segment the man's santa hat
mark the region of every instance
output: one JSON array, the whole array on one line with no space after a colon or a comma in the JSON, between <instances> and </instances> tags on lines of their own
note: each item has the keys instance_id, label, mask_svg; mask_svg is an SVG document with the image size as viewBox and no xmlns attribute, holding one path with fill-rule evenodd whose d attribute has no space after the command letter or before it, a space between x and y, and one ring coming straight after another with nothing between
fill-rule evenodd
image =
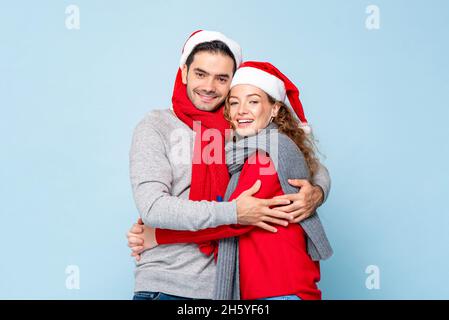
<instances>
[{"instance_id":1,"label":"man's santa hat","mask_svg":"<svg viewBox=\"0 0 449 320\"><path fill-rule=\"evenodd\" d=\"M277 100L287 104L286 98L288 98L290 105L300 122L300 128L302 128L306 134L311 134L311 129L306 120L301 102L299 98L299 90L287 77L271 64L267 62L263 62L247 61L242 64L235 74L231 83L231 88L240 84L246 84L256 86Z\"/></svg>"},{"instance_id":2,"label":"man's santa hat","mask_svg":"<svg viewBox=\"0 0 449 320\"><path fill-rule=\"evenodd\" d=\"M236 67L237 68L241 65L242 61L242 53L240 45L238 43L219 32L213 31L202 30L198 30L191 34L191 35L186 42L183 49L180 61L180 68L182 69L183 65L185 64L188 57L194 48L199 44L218 40L226 44L229 48L233 54L235 59Z\"/></svg>"}]
</instances>

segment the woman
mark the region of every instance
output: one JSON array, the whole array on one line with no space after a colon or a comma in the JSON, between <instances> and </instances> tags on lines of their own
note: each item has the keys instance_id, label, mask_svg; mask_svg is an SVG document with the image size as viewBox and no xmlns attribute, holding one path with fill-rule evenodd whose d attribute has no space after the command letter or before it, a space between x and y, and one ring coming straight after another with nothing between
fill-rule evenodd
<instances>
[{"instance_id":1,"label":"woman","mask_svg":"<svg viewBox=\"0 0 449 320\"><path fill-rule=\"evenodd\" d=\"M259 62L245 62L237 71L233 79L225 108L225 116L234 130L230 140L226 145L226 162L231 175L231 179L227 189L225 200L229 201L237 197L259 179L262 185L255 196L261 198L269 198L296 191L287 181L288 176L306 180L314 173L318 166L312 142L306 133L307 128L298 90L290 80L271 64ZM321 299L321 292L316 285L320 278L319 260L328 258L333 253L318 216L316 214L297 224L290 224L280 228L274 233L251 226L233 225L207 229L195 232L145 228L144 239L144 249L150 249L157 245L190 242L198 243L200 250L206 254L214 253L218 264L216 290L231 291L237 289L237 294L224 294L223 298L264 299ZM284 102L287 96L296 114L303 123L301 127ZM226 239L218 246L218 239ZM238 237L238 243L233 241L234 237ZM229 274L234 275L229 281Z\"/></svg>"}]
</instances>

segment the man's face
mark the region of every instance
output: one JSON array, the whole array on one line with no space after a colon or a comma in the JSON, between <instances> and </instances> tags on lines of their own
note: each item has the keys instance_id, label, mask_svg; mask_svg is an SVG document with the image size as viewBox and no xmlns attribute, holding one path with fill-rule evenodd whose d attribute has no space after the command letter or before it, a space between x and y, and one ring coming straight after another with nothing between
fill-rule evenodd
<instances>
[{"instance_id":1,"label":"man's face","mask_svg":"<svg viewBox=\"0 0 449 320\"><path fill-rule=\"evenodd\" d=\"M195 106L197 108L204 111L212 111L222 104L228 94L233 74L234 62L232 58L219 53L214 53L203 51L195 54L194 58L188 70L186 65L183 66L182 73L182 82L187 85L187 93L189 98Z\"/></svg>"}]
</instances>

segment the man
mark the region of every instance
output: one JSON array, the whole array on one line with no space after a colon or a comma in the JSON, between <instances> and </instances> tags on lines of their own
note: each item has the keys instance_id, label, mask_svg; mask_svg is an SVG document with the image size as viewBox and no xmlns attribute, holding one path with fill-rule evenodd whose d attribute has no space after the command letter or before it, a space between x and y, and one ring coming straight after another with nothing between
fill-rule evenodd
<instances>
[{"instance_id":1,"label":"man","mask_svg":"<svg viewBox=\"0 0 449 320\"><path fill-rule=\"evenodd\" d=\"M322 165L313 179L314 185L302 180L290 182L295 186L301 187L301 192L276 199L259 199L252 196L261 186L257 183L232 202L222 202L229 177L224 159L224 154L207 156L210 146L224 142L224 130L229 127L223 117L223 103L229 91L229 87L234 73L242 61L240 45L220 33L207 31L198 31L189 38L184 47L173 95L173 109L151 111L135 128L130 155L130 171L133 194L143 223L153 227L178 230L198 230L228 224L254 225L272 232L277 231L272 224L284 225L297 222L309 216L326 199L330 186L330 179L326 169ZM196 244L178 244L158 247L142 253L137 262L135 274L135 299L212 299L216 268L213 256L201 253ZM139 225L134 225L129 236L130 244L138 244L140 240L131 234L140 232ZM213 128L222 134L211 139L207 132ZM185 154L186 139L188 147L194 145L193 153ZM208 162L209 157L218 157L222 162Z\"/></svg>"}]
</instances>

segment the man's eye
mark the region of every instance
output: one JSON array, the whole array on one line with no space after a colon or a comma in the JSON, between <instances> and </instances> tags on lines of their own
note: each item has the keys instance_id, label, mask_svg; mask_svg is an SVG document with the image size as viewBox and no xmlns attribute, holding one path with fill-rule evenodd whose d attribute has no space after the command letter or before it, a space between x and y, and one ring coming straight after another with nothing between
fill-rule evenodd
<instances>
[{"instance_id":1,"label":"man's eye","mask_svg":"<svg viewBox=\"0 0 449 320\"><path fill-rule=\"evenodd\" d=\"M227 82L227 78L219 78L220 83L225 84Z\"/></svg>"},{"instance_id":2,"label":"man's eye","mask_svg":"<svg viewBox=\"0 0 449 320\"><path fill-rule=\"evenodd\" d=\"M202 73L196 73L197 77L199 78L203 78L205 75Z\"/></svg>"}]
</instances>

